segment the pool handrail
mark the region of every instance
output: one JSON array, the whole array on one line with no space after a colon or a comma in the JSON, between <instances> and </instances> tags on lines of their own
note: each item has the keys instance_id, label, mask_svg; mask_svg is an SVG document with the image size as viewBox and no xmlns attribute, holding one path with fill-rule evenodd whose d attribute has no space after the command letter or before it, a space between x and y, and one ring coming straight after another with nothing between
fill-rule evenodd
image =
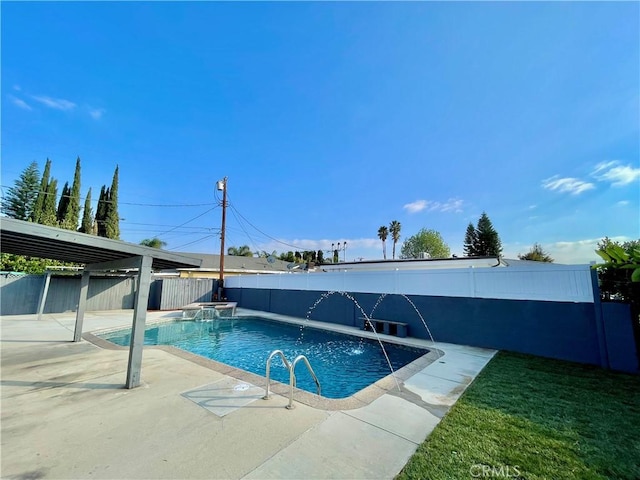
<instances>
[{"instance_id":1,"label":"pool handrail","mask_svg":"<svg viewBox=\"0 0 640 480\"><path fill-rule=\"evenodd\" d=\"M321 387L320 383L307 358L305 355L298 355L291 364L290 369L290 392L289 403L287 407L289 409L294 409L293 400L293 390L296 385L295 367L297 363L303 359L317 387L317 395L321 395Z\"/></svg>"},{"instance_id":2,"label":"pool handrail","mask_svg":"<svg viewBox=\"0 0 640 480\"><path fill-rule=\"evenodd\" d=\"M289 402L286 408L289 409L294 409L293 400L293 392L296 385L295 366L301 360L303 359L317 387L317 394L321 396L321 386L317 377L306 356L302 355L298 355L293 362L289 362L284 354L281 350L273 350L270 354L266 362L266 391L262 399L267 401L270 397L270 368L272 359L277 355L279 355L289 372L290 380L290 387Z\"/></svg>"},{"instance_id":3,"label":"pool handrail","mask_svg":"<svg viewBox=\"0 0 640 480\"><path fill-rule=\"evenodd\" d=\"M270 397L269 392L270 394L270 369L271 361L274 356L279 355L281 358L287 369L291 372L291 365L281 350L273 350L270 354L266 362L266 392L263 398L264 400L268 400Z\"/></svg>"}]
</instances>

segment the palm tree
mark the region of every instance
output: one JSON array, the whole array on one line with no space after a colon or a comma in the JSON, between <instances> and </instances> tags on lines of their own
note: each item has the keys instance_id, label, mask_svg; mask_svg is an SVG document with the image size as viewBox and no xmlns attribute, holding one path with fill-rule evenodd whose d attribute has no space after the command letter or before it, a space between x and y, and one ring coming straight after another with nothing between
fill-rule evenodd
<instances>
[{"instance_id":1,"label":"palm tree","mask_svg":"<svg viewBox=\"0 0 640 480\"><path fill-rule=\"evenodd\" d=\"M168 244L158 238L155 237L150 239L145 239L140 242L140 245L161 249Z\"/></svg>"},{"instance_id":2,"label":"palm tree","mask_svg":"<svg viewBox=\"0 0 640 480\"><path fill-rule=\"evenodd\" d=\"M393 243L392 258L395 259L395 253L396 245L400 238L401 224L397 221L395 220L390 223L389 230L393 240Z\"/></svg>"},{"instance_id":3,"label":"palm tree","mask_svg":"<svg viewBox=\"0 0 640 480\"><path fill-rule=\"evenodd\" d=\"M233 256L239 256L252 257L253 253L248 245L244 245L240 247L235 247L233 246L228 248L227 253L228 255Z\"/></svg>"},{"instance_id":4,"label":"palm tree","mask_svg":"<svg viewBox=\"0 0 640 480\"><path fill-rule=\"evenodd\" d=\"M383 257L386 261L386 242L385 244L389 232L387 227L385 226L381 226L378 230L378 237L380 238L382 242L383 253Z\"/></svg>"}]
</instances>

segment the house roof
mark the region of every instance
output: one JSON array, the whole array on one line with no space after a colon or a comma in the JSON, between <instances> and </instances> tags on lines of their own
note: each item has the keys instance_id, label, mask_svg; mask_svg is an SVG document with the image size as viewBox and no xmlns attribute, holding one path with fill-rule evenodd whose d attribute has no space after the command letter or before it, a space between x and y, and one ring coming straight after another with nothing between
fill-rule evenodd
<instances>
[{"instance_id":1,"label":"house roof","mask_svg":"<svg viewBox=\"0 0 640 480\"><path fill-rule=\"evenodd\" d=\"M252 257L224 255L224 270L231 272L245 272L249 273L264 272L284 272L289 271L289 263L273 257L269 258L261 257ZM219 271L220 261L220 255L216 254L202 254L190 253L189 255L203 260L199 270L212 271ZM193 268L183 268L189 270Z\"/></svg>"},{"instance_id":2,"label":"house roof","mask_svg":"<svg viewBox=\"0 0 640 480\"><path fill-rule=\"evenodd\" d=\"M0 222L0 252L51 259L88 265L109 262L118 262L125 263L128 258L144 256L152 257L152 269L171 269L189 267L197 267L201 265L202 259L184 254L173 253L158 249L57 228L5 217L1 217Z\"/></svg>"},{"instance_id":3,"label":"house roof","mask_svg":"<svg viewBox=\"0 0 640 480\"><path fill-rule=\"evenodd\" d=\"M502 267L507 266L497 257L491 256L483 257L455 257L440 259L408 259L376 260L353 262L344 262L332 264L324 264L316 266L316 271L351 270L410 270L423 269L454 268L483 267Z\"/></svg>"}]
</instances>

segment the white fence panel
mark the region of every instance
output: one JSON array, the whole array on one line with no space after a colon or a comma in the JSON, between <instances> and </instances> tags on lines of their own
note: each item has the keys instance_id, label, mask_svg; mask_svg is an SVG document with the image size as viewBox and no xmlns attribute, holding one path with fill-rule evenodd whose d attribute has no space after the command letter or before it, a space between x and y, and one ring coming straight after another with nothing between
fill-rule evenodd
<instances>
[{"instance_id":1,"label":"white fence panel","mask_svg":"<svg viewBox=\"0 0 640 480\"><path fill-rule=\"evenodd\" d=\"M591 304L594 300L590 267L586 265L573 265L569 266L551 265L546 268L537 265L533 267L472 268L421 270L317 272L235 276L226 278L226 288L250 288L323 291L342 291L366 293L380 293L500 299L533 300L568 302L587 302Z\"/></svg>"},{"instance_id":2,"label":"white fence panel","mask_svg":"<svg viewBox=\"0 0 640 480\"><path fill-rule=\"evenodd\" d=\"M497 271L483 271L476 268L475 275L475 297L484 298L523 299L583 302L593 302L593 291L591 283L591 276L588 266L584 269L561 269L549 271L543 271L539 269L530 269L526 270L519 268L504 268Z\"/></svg>"}]
</instances>

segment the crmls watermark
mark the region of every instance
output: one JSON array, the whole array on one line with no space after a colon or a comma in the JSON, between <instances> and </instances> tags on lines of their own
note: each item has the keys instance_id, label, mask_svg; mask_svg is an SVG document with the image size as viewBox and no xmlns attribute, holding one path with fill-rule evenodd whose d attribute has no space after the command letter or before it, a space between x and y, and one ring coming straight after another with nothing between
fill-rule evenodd
<instances>
[{"instance_id":1,"label":"crmls watermark","mask_svg":"<svg viewBox=\"0 0 640 480\"><path fill-rule=\"evenodd\" d=\"M515 478L520 477L521 474L519 466L492 466L481 464L475 464L471 466L469 471L472 478Z\"/></svg>"}]
</instances>

